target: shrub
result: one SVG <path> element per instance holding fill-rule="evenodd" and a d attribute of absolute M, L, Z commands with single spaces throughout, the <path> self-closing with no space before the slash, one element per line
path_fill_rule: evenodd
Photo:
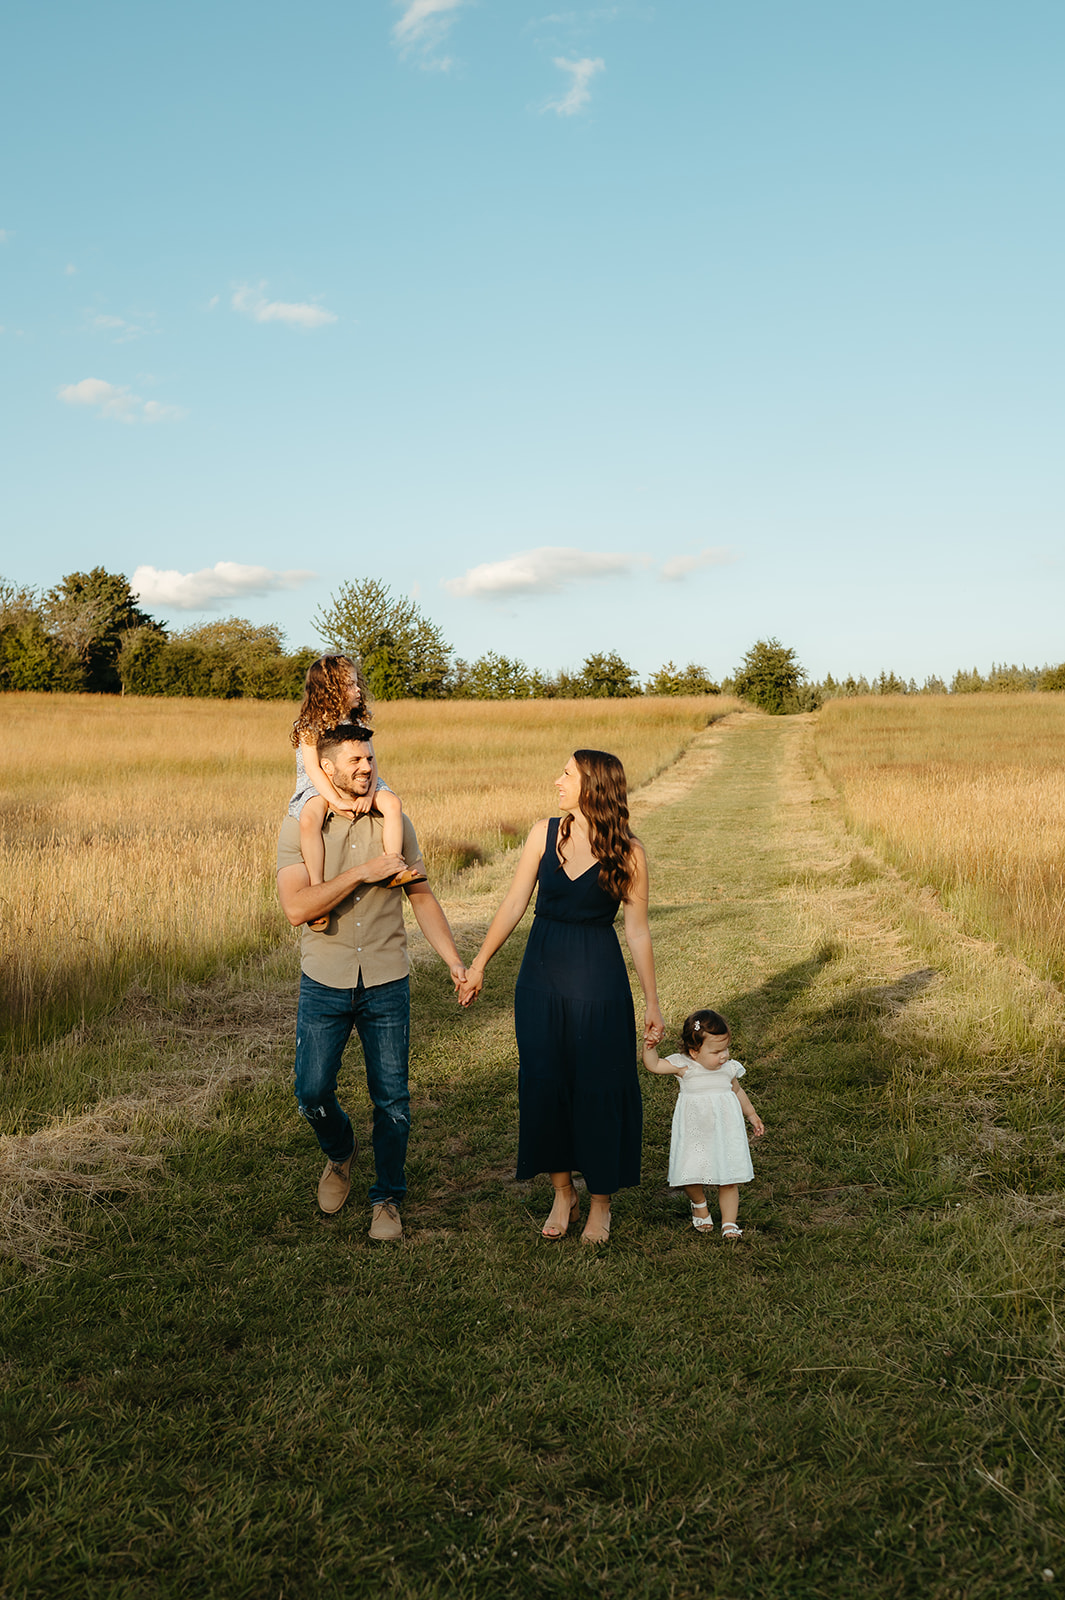
<path fill-rule="evenodd" d="M 777 638 L 757 641 L 747 652 L 732 681 L 734 692 L 770 714 L 785 714 L 799 710 L 816 709 L 813 704 L 801 704 L 799 690 L 806 677 L 794 650 L 783 646 Z M 816 692 L 811 690 L 811 696 L 816 699 Z"/>
<path fill-rule="evenodd" d="M 684 695 L 717 694 L 721 692 L 720 685 L 710 678 L 704 668 L 691 662 L 683 669 L 678 669 L 671 660 L 656 671 L 647 682 L 645 692 L 650 695 Z"/>

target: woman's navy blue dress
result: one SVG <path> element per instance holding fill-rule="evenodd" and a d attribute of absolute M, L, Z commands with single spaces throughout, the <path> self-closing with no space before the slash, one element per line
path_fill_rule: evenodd
<path fill-rule="evenodd" d="M 543 1172 L 579 1170 L 590 1193 L 608 1194 L 639 1183 L 642 1136 L 642 1102 L 638 1078 L 634 1009 L 627 970 L 613 925 L 620 903 L 598 886 L 598 862 L 575 880 L 568 878 L 557 855 L 558 817 L 548 822 L 547 842 L 539 869 L 535 914 L 515 990 L 515 1024 L 519 1055 L 519 1096 L 520 1118 L 517 1179 L 526 1179 Z"/>

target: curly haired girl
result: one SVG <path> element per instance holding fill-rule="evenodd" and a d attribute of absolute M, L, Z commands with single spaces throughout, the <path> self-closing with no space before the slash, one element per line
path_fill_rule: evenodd
<path fill-rule="evenodd" d="M 324 655 L 313 662 L 306 675 L 303 700 L 289 737 L 297 753 L 297 788 L 288 805 L 288 813 L 299 818 L 301 848 L 312 886 L 323 883 L 325 856 L 322 828 L 329 810 L 352 818 L 376 808 L 382 816 L 382 852 L 402 855 L 403 828 L 401 799 L 376 775 L 376 789 L 357 801 L 340 795 L 327 777 L 317 756 L 317 741 L 322 733 L 340 724 L 357 721 L 365 727 L 372 719 L 367 686 L 359 667 L 344 655 Z M 415 881 L 424 875 L 408 868 L 391 879 L 392 888 Z M 307 924 L 319 932 L 328 926 L 328 917 Z"/>

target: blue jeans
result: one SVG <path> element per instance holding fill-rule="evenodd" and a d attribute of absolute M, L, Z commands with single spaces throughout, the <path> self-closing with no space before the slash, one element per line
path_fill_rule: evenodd
<path fill-rule="evenodd" d="M 302 973 L 300 986 L 295 1067 L 295 1094 L 300 1114 L 310 1123 L 322 1150 L 331 1161 L 344 1162 L 356 1146 L 350 1120 L 339 1104 L 335 1091 L 343 1053 L 354 1027 L 363 1046 L 368 1089 L 374 1106 L 372 1135 L 376 1178 L 369 1191 L 371 1203 L 401 1199 L 406 1191 L 404 1163 L 410 1128 L 408 1077 L 410 1001 L 408 977 L 367 988 L 361 978 L 355 988 L 338 989 L 322 985 Z"/>

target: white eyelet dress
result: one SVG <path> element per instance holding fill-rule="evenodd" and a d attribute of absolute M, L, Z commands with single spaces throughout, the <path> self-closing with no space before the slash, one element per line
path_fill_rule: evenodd
<path fill-rule="evenodd" d="M 687 1067 L 683 1077 L 678 1078 L 678 1095 L 673 1117 L 668 1182 L 672 1188 L 692 1184 L 729 1184 L 750 1182 L 754 1176 L 743 1112 L 732 1086 L 733 1080 L 746 1075 L 742 1064 L 730 1060 L 717 1070 L 707 1069 L 687 1055 L 671 1055 L 669 1062 Z"/>

